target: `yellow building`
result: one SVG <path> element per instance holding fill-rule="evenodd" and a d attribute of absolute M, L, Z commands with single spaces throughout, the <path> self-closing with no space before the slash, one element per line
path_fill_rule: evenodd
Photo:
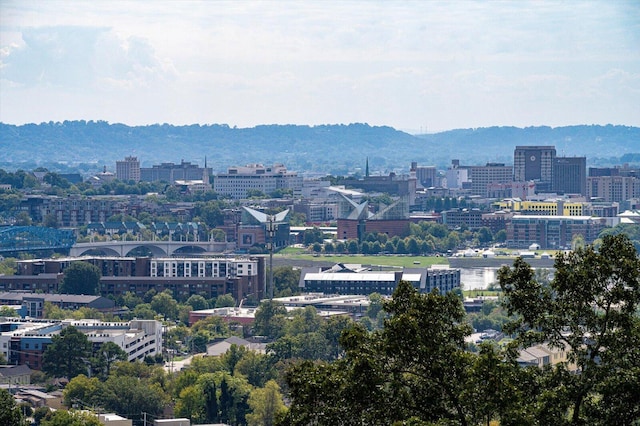
<path fill-rule="evenodd" d="M 559 200 L 541 201 L 526 201 L 515 199 L 507 199 L 493 204 L 503 210 L 510 210 L 514 212 L 519 212 L 524 214 L 548 215 L 553 216 L 584 216 L 586 203 L 580 202 L 567 202 Z"/>

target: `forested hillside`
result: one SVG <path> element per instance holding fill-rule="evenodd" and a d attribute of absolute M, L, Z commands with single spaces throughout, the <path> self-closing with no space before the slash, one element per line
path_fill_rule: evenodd
<path fill-rule="evenodd" d="M 462 165 L 476 165 L 491 162 L 512 163 L 513 151 L 516 145 L 555 145 L 559 155 L 587 156 L 590 166 L 640 162 L 640 128 L 623 126 L 530 127 L 526 128 L 500 127 L 455 130 L 416 136 L 387 127 L 377 127 L 364 124 L 304 126 L 294 125 L 265 125 L 252 128 L 233 128 L 223 124 L 178 126 L 163 124 L 144 126 L 130 126 L 99 121 L 67 121 L 20 125 L 0 124 L 0 167 L 10 170 L 19 168 L 30 169 L 41 166 L 54 170 L 73 168 L 87 171 L 105 166 L 113 171 L 116 161 L 130 155 L 138 156 L 144 168 L 163 162 L 191 161 L 203 165 L 206 156 L 208 165 L 216 172 L 225 170 L 229 166 L 250 163 L 284 163 L 290 170 L 329 173 L 337 175 L 352 173 L 358 168 L 363 170 L 368 156 L 371 172 L 407 171 L 412 160 L 422 165 L 435 165 L 444 169 L 454 157 L 461 160 Z"/>

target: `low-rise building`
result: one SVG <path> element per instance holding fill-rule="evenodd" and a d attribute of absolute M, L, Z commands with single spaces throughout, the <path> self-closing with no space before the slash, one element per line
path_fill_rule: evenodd
<path fill-rule="evenodd" d="M 11 364 L 26 365 L 31 369 L 38 370 L 42 369 L 42 355 L 52 341 L 52 337 L 58 334 L 66 327 L 73 326 L 86 335 L 89 341 L 97 348 L 106 342 L 113 342 L 126 352 L 129 361 L 142 360 L 147 356 L 153 356 L 162 352 L 162 325 L 159 321 L 151 320 L 133 320 L 129 322 L 104 322 L 90 319 L 80 320 L 27 320 L 7 318 L 0 322 L 0 351 Z"/>
<path fill-rule="evenodd" d="M 375 292 L 385 295 L 392 295 L 401 280 L 409 282 L 422 293 L 428 293 L 437 288 L 444 293 L 460 287 L 460 270 L 438 265 L 430 268 L 406 268 L 402 270 L 390 271 L 376 271 L 371 268 L 360 265 L 337 264 L 330 268 L 321 268 L 315 267 L 302 269 L 299 286 L 302 292 L 308 292 L 329 294 L 368 295 Z"/>
<path fill-rule="evenodd" d="M 30 380 L 32 371 L 27 365 L 0 365 L 0 384 L 19 385 L 26 385 L 30 384 Z"/>

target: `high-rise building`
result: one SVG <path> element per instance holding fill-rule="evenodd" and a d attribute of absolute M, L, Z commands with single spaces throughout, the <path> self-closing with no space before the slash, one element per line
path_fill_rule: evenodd
<path fill-rule="evenodd" d="M 630 176 L 589 176 L 587 179 L 587 187 L 586 194 L 589 199 L 598 199 L 607 202 L 620 202 L 640 197 L 640 179 Z"/>
<path fill-rule="evenodd" d="M 577 194 L 586 195 L 586 157 L 556 157 L 553 166 L 553 180 L 552 191 L 561 194 Z"/>
<path fill-rule="evenodd" d="M 514 152 L 514 180 L 518 182 L 535 181 L 537 192 L 543 192 L 550 191 L 552 187 L 553 177 L 553 167 L 556 156 L 556 150 L 554 146 L 517 146 Z"/>
<path fill-rule="evenodd" d="M 141 174 L 140 163 L 137 157 L 129 156 L 130 157 L 125 157 L 125 159 L 121 161 L 116 161 L 116 178 L 120 180 L 127 181 L 132 180 L 136 182 L 140 182 Z"/>
<path fill-rule="evenodd" d="M 510 184 L 513 180 L 513 167 L 500 163 L 487 163 L 486 166 L 473 166 L 469 167 L 471 183 L 471 194 L 485 197 L 489 197 L 489 186 L 495 184 Z"/>
<path fill-rule="evenodd" d="M 437 170 L 435 166 L 418 166 L 416 162 L 412 162 L 411 170 L 416 172 L 415 174 L 417 181 L 422 187 L 427 188 L 435 186 L 440 186 L 436 179 L 437 175 Z"/>

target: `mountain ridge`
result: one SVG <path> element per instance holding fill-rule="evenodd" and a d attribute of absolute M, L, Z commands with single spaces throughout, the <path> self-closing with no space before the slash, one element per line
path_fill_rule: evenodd
<path fill-rule="evenodd" d="M 459 159 L 462 165 L 482 165 L 488 162 L 513 163 L 513 149 L 519 145 L 554 145 L 559 156 L 586 156 L 589 165 L 614 165 L 622 161 L 640 163 L 640 128 L 620 125 L 579 125 L 559 127 L 537 126 L 526 127 L 498 126 L 469 129 L 457 129 L 430 134 L 414 135 L 386 126 L 371 126 L 365 123 L 310 125 L 262 125 L 250 128 L 236 128 L 224 124 L 184 125 L 157 124 L 142 126 L 133 126 L 117 123 L 79 120 L 19 125 L 0 123 L 0 167 L 11 168 L 60 164 L 70 166 L 84 164 L 85 168 L 106 166 L 110 170 L 115 169 L 115 161 L 130 155 L 138 156 L 144 168 L 164 162 L 190 161 L 203 166 L 205 157 L 215 173 L 228 167 L 250 163 L 283 163 L 292 171 L 338 174 L 348 174 L 359 168 L 363 170 L 367 157 L 372 171 L 383 173 L 408 169 L 411 162 L 444 168 L 454 159 Z"/>

